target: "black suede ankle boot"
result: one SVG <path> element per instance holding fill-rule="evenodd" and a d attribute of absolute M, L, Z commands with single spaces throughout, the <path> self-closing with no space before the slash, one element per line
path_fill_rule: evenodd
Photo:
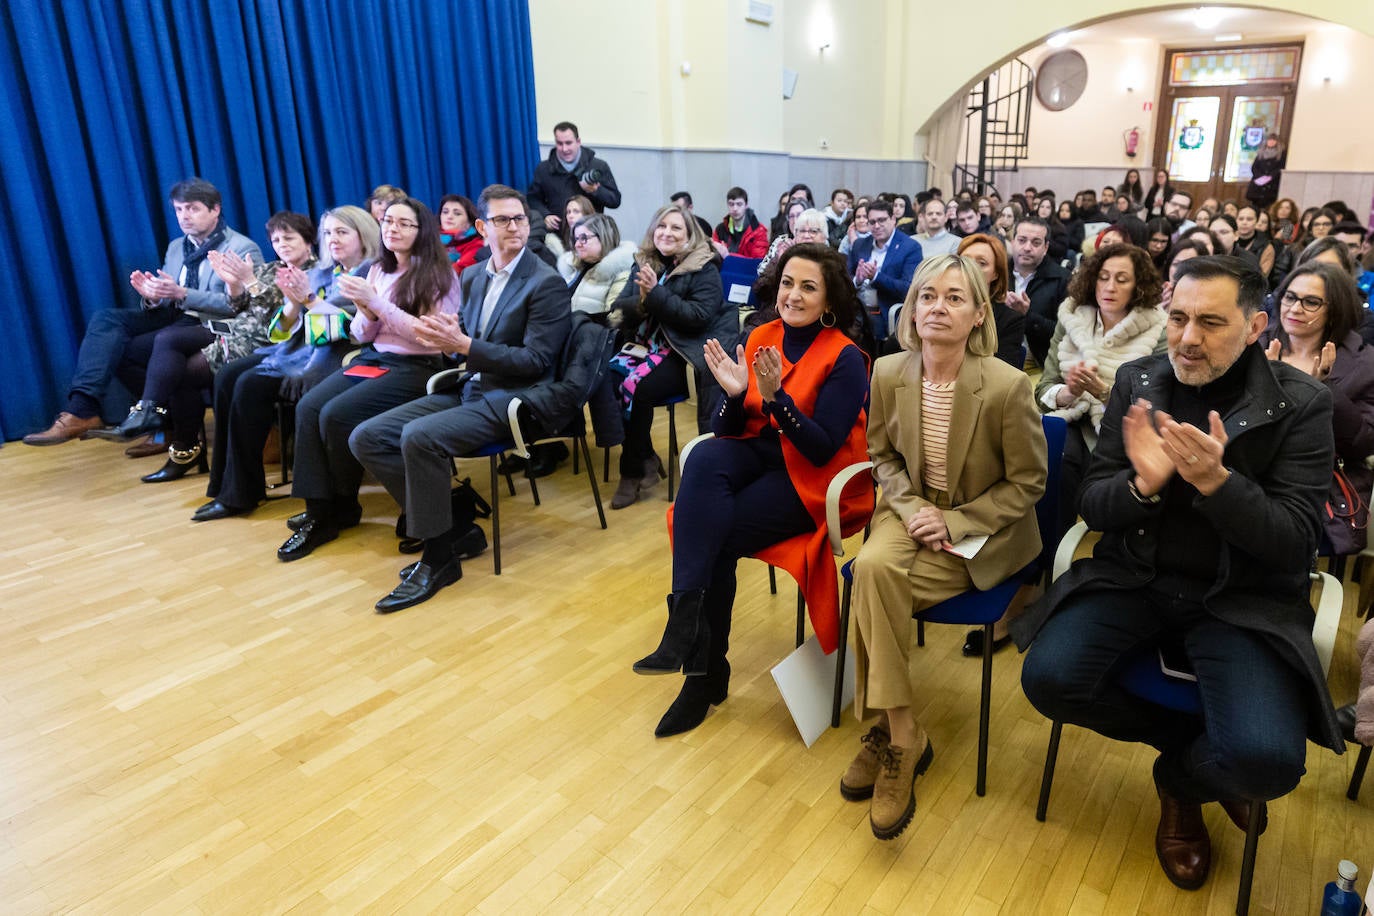
<path fill-rule="evenodd" d="M 669 615 L 663 636 L 657 649 L 634 664 L 633 669 L 636 673 L 649 675 L 670 674 L 680 671 L 690 676 L 706 675 L 710 644 L 709 627 L 703 615 L 704 588 L 667 595 Z"/>
<path fill-rule="evenodd" d="M 660 720 L 655 730 L 655 737 L 666 737 L 690 731 L 702 723 L 712 705 L 719 705 L 727 698 L 730 669 L 728 662 L 723 658 L 713 659 L 708 671 L 704 677 L 687 677 L 678 695 Z"/>

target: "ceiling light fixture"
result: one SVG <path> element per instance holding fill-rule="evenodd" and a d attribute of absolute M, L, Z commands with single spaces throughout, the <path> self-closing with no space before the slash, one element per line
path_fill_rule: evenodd
<path fill-rule="evenodd" d="M 1243 35 L 1239 33 L 1233 33 L 1231 34 L 1222 34 L 1214 36 L 1214 42 L 1238 42 L 1243 40 Z"/>
<path fill-rule="evenodd" d="M 1193 19 L 1195 26 L 1202 30 L 1210 30 L 1218 26 L 1226 14 L 1223 10 L 1213 7 L 1199 7 L 1194 12 Z"/>

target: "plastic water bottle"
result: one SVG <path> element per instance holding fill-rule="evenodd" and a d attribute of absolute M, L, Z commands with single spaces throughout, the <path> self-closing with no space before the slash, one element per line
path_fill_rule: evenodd
<path fill-rule="evenodd" d="M 1358 874 L 1358 866 L 1350 860 L 1340 860 L 1338 867 L 1338 879 L 1327 884 L 1322 899 L 1321 916 L 1358 916 L 1361 906 L 1361 899 L 1353 887 Z"/>

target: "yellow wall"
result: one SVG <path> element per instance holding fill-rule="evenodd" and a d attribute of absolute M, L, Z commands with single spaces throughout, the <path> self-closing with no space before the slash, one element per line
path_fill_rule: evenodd
<path fill-rule="evenodd" d="M 535 56 L 537 109 L 543 140 L 554 122 L 565 118 L 577 122 L 589 144 L 659 148 L 749 150 L 848 159 L 908 159 L 926 155 L 944 169 L 944 154 L 928 148 L 935 134 L 943 133 L 942 149 L 950 146 L 948 129 L 937 131 L 938 114 L 951 114 L 947 104 L 996 63 L 1039 45 L 1050 31 L 1117 15 L 1179 5 L 1122 0 L 1042 0 L 1036 3 L 997 1 L 979 6 L 975 23 L 966 4 L 920 0 L 774 0 L 775 19 L 771 27 L 745 22 L 746 0 L 599 0 L 592 4 L 529 0 Z M 1345 0 L 1253 0 L 1252 4 L 1326 19 L 1362 31 L 1363 36 L 1317 28 L 1310 35 L 1290 164 L 1309 169 L 1368 169 L 1369 137 L 1359 131 L 1342 137 L 1330 126 L 1369 123 L 1368 105 L 1358 106 L 1361 87 L 1374 86 L 1374 2 Z M 1037 162 L 1113 164 L 1122 159 L 1119 135 L 1127 121 L 1147 129 L 1152 119 L 1139 108 L 1157 89 L 1159 59 L 1143 53 L 1140 64 L 1150 80 L 1128 97 L 1118 79 L 1103 82 L 1096 74 L 1118 68 L 1123 46 L 1092 49 L 1088 98 L 1060 117 L 1035 109 L 1040 125 L 1089 111 L 1098 127 L 1075 139 L 1055 130 L 1032 152 Z M 1341 50 L 1348 68 L 1325 85 L 1313 65 Z M 785 66 L 800 74 L 795 98 L 781 100 L 781 73 Z M 693 65 L 690 77 L 679 72 L 684 60 Z"/>

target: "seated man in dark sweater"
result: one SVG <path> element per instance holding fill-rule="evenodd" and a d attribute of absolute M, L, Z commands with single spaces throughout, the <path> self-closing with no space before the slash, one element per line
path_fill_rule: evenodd
<path fill-rule="evenodd" d="M 1168 879 L 1187 890 L 1201 886 L 1207 878 L 1211 850 L 1200 804 L 1218 800 L 1237 827 L 1248 828 L 1251 802 L 1277 798 L 1294 788 L 1303 773 L 1307 736 L 1340 753 L 1343 743 L 1313 643 L 1308 573 L 1333 464 L 1332 398 L 1322 382 L 1266 355 L 1255 343 L 1266 325 L 1263 277 L 1238 259 L 1204 255 L 1180 265 L 1167 320 L 1168 354 L 1137 359 L 1119 370 L 1078 507 L 1085 522 L 1103 535 L 1091 559 L 1079 560 L 1011 629 L 1020 647 L 1030 645 L 1021 676 L 1027 697 L 1046 717 L 1092 729 L 1112 739 L 1150 744 L 1160 752 L 1153 773 L 1161 807 L 1155 850 Z M 1195 672 L 1204 714 L 1200 720 L 1136 698 L 1121 688 L 1116 675 L 1131 657 L 1163 647 L 1180 649 Z"/>

